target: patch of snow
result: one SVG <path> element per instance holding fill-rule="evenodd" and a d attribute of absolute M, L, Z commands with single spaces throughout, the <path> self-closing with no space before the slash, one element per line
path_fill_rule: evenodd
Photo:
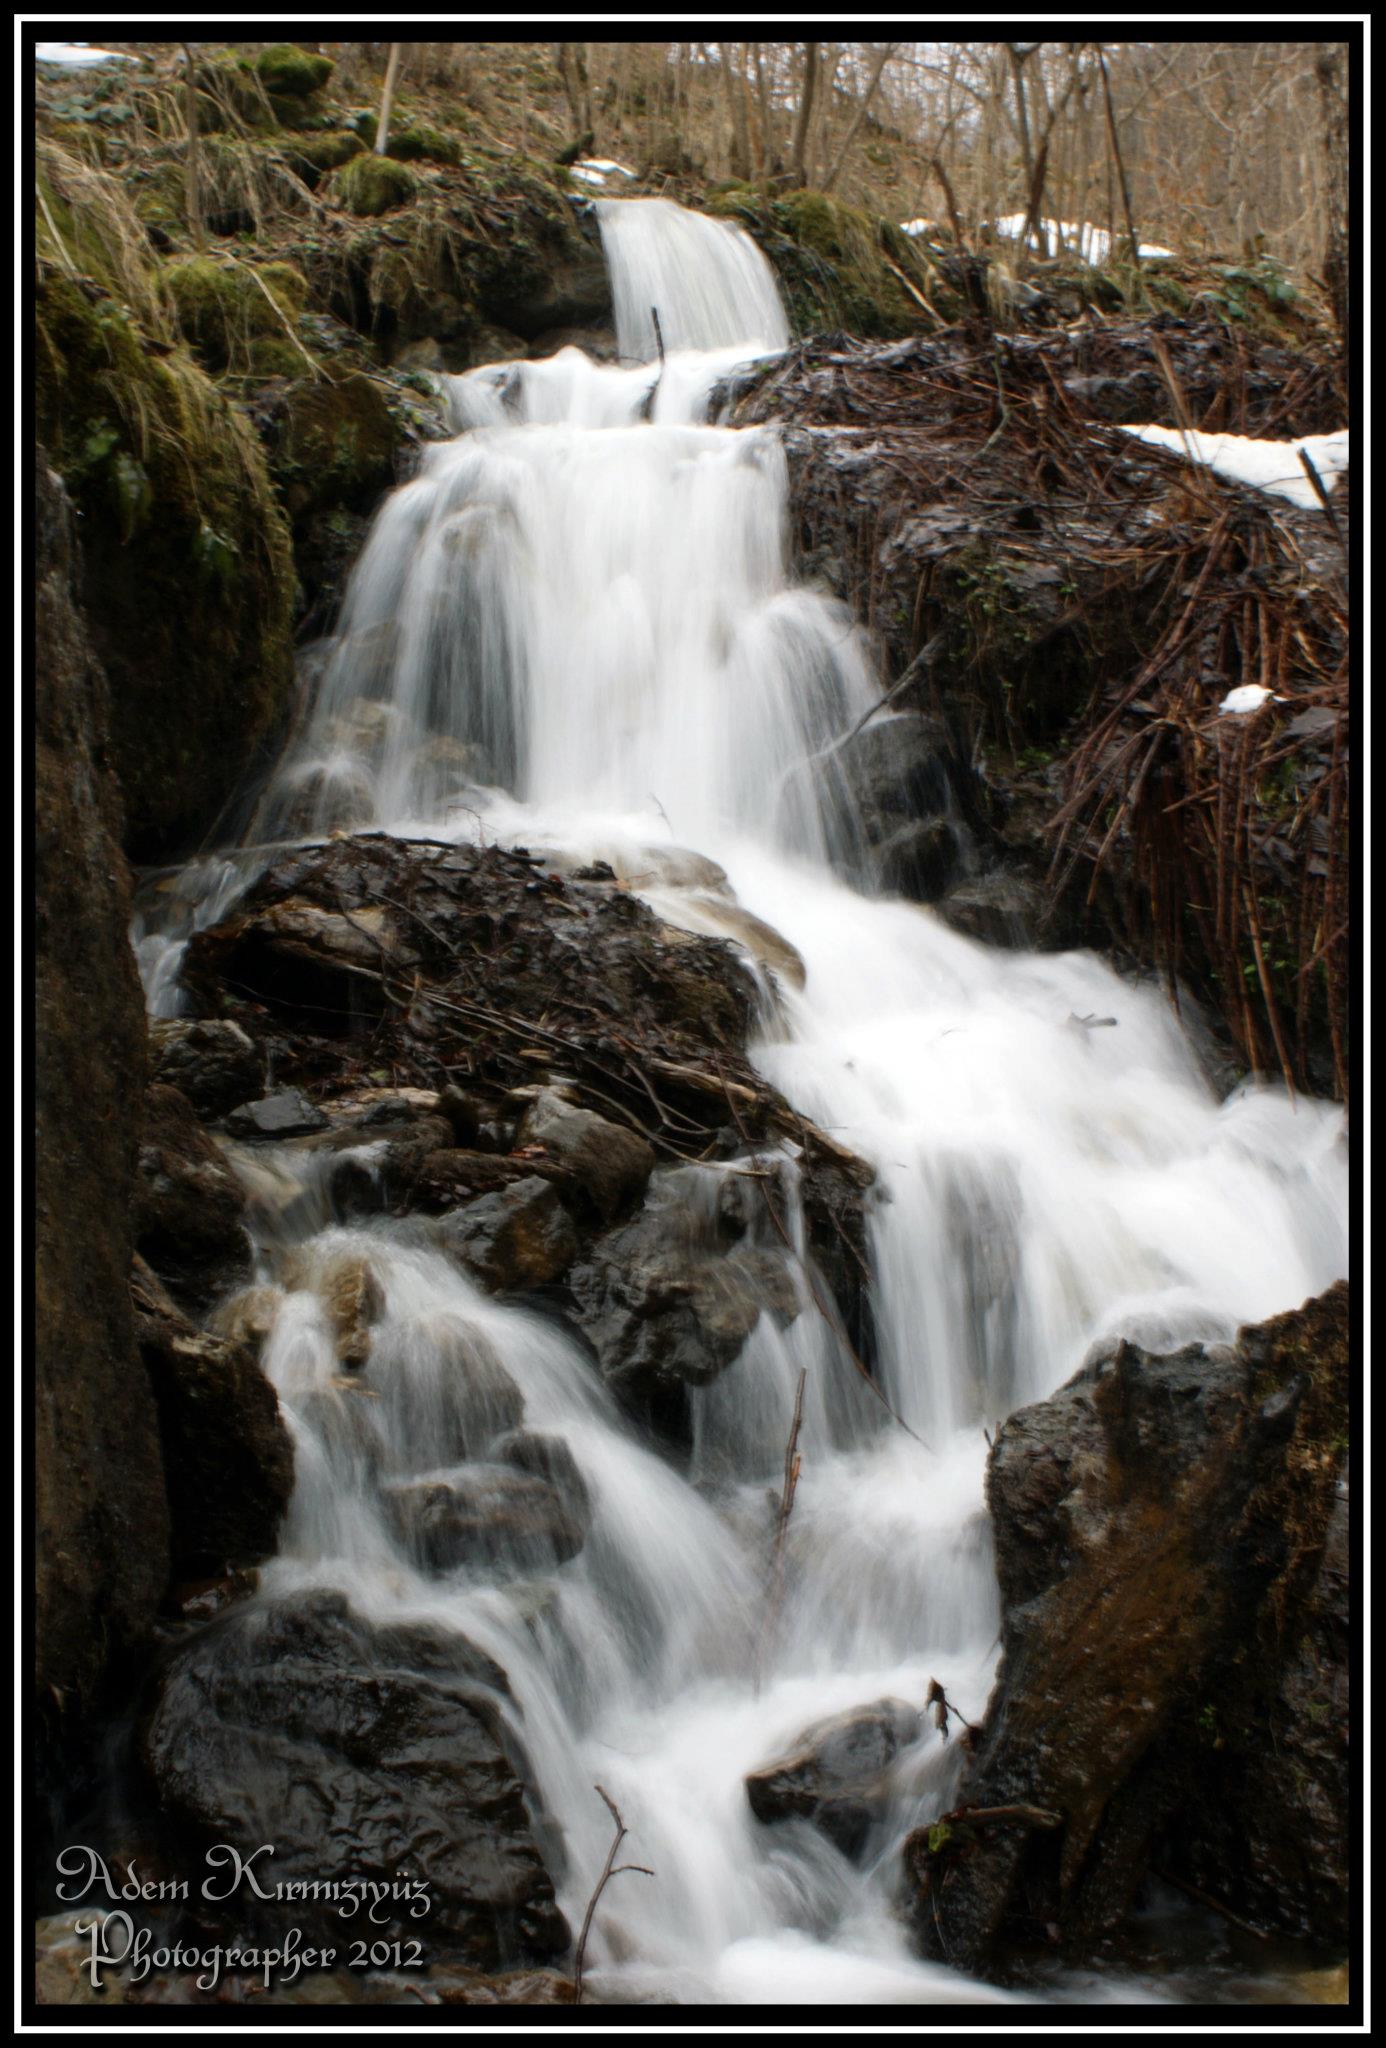
<path fill-rule="evenodd" d="M 1327 490 L 1333 490 L 1339 475 L 1349 466 L 1349 430 L 1288 441 L 1260 440 L 1248 437 L 1150 425 L 1119 428 L 1148 444 L 1166 447 L 1225 476 L 1283 498 L 1301 507 L 1314 508 L 1320 501 L 1298 457 L 1302 448 L 1314 465 Z"/>
<path fill-rule="evenodd" d="M 912 236 L 916 236 L 931 232 L 935 229 L 937 224 L 932 220 L 924 218 L 917 218 L 900 224 L 901 231 Z"/>
<path fill-rule="evenodd" d="M 1219 712 L 1237 715 L 1247 715 L 1256 711 L 1269 699 L 1279 702 L 1288 701 L 1283 697 L 1274 694 L 1265 686 L 1250 684 L 1236 687 L 1226 695 L 1219 705 Z"/>
<path fill-rule="evenodd" d="M 616 174 L 629 179 L 635 178 L 637 173 L 612 160 L 584 159 L 577 162 L 570 167 L 572 175 L 589 184 L 604 186 L 609 176 Z"/>
<path fill-rule="evenodd" d="M 35 47 L 35 62 L 70 67 L 90 67 L 108 62 L 138 62 L 137 58 L 130 54 L 79 44 L 40 42 Z"/>
<path fill-rule="evenodd" d="M 1111 254 L 1111 240 L 1107 230 L 1087 222 L 1079 224 L 1042 219 L 1032 231 L 1030 246 L 1037 249 L 1056 246 L 1056 230 L 1061 233 L 1066 249 L 1077 252 L 1090 266 L 1105 263 Z M 1019 239 L 1024 228 L 1026 217 L 1023 212 L 998 218 L 994 223 L 996 231 L 1009 239 Z M 1160 245 L 1138 242 L 1138 252 L 1143 259 L 1173 259 L 1175 252 Z"/>

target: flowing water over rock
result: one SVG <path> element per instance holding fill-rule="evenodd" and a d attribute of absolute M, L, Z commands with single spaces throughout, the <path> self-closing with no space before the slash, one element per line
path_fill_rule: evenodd
<path fill-rule="evenodd" d="M 962 1757 L 916 1715 L 935 1676 L 967 1718 L 980 1721 L 994 1671 L 999 1608 L 982 1489 L 989 1430 L 1069 1377 L 1094 1342 L 1121 1332 L 1154 1349 L 1222 1337 L 1326 1287 L 1345 1270 L 1346 1145 L 1337 1109 L 1258 1088 L 1217 1103 L 1161 997 L 1121 981 L 1092 956 L 1000 953 L 955 933 L 919 906 L 861 893 L 862 823 L 838 750 L 880 695 L 866 641 L 840 606 L 788 578 L 783 459 L 773 429 L 707 425 L 708 396 L 729 365 L 783 345 L 787 333 L 768 270 L 745 236 L 659 201 L 600 203 L 626 366 L 600 367 L 573 350 L 452 380 L 457 433 L 382 507 L 301 725 L 234 854 L 178 880 L 185 912 L 144 933 L 154 1006 L 168 1013 L 188 924 L 213 924 L 277 842 L 358 829 L 540 846 L 569 868 L 606 861 L 671 925 L 728 935 L 752 953 L 766 994 L 757 1065 L 798 1109 L 877 1170 L 870 1226 L 878 1378 L 897 1421 L 866 1394 L 839 1334 L 809 1302 L 804 1267 L 752 1231 L 738 1257 L 749 1295 L 710 1260 L 678 1309 L 722 1369 L 686 1375 L 692 1428 L 686 1461 L 661 1456 L 620 1405 L 605 1362 L 631 1311 L 619 1243 L 588 1283 L 603 1374 L 567 1329 L 480 1286 L 493 1237 L 467 1263 L 409 1222 L 342 1228 L 300 1152 L 260 1145 L 250 1193 L 263 1358 L 297 1442 L 297 1487 L 268 1595 L 344 1592 L 366 1624 L 458 1634 L 505 1674 L 488 1695 L 543 1799 L 534 1834 L 575 1929 L 611 1836 L 600 1784 L 621 1808 L 643 1876 L 624 1876 L 603 1897 L 588 1953 L 589 1995 L 603 2000 L 948 2002 L 1004 1995 L 914 1958 L 894 1909 L 902 1838 L 948 1803 Z M 759 1820 L 743 1781 L 783 1764 L 816 1785 L 823 1727 L 846 1716 L 850 1825 L 818 1825 L 807 1793 Z M 735 1163 L 689 1168 L 674 1192 L 691 1242 L 712 1242 Z M 772 1564 L 776 1504 L 802 1374 L 801 1473 L 779 1563 Z M 521 1256 L 545 1267 L 545 1188 L 511 1198 L 503 1220 L 533 1210 Z M 650 1175 L 630 1158 L 607 1162 L 613 1216 Z M 850 1735 L 871 1709 L 889 1741 Z"/>

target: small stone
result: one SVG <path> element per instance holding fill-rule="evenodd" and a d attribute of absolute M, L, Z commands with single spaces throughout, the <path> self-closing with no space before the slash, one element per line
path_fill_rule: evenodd
<path fill-rule="evenodd" d="M 313 1133 L 328 1128 L 329 1119 L 298 1090 L 285 1090 L 240 1106 L 227 1118 L 227 1127 L 235 1136 L 250 1138 L 286 1138 Z"/>

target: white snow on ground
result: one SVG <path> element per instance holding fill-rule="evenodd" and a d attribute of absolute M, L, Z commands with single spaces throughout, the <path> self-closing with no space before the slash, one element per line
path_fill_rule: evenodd
<path fill-rule="evenodd" d="M 633 178 L 638 174 L 614 160 L 584 159 L 571 166 L 572 175 L 588 183 L 600 186 L 605 184 L 609 176 L 617 174 L 625 178 Z"/>
<path fill-rule="evenodd" d="M 1247 437 L 1150 425 L 1119 428 L 1148 444 L 1162 446 L 1208 466 L 1220 474 L 1284 498 L 1297 505 L 1312 508 L 1320 502 L 1297 454 L 1302 448 L 1314 464 L 1327 490 L 1332 490 L 1339 474 L 1349 466 L 1349 430 L 1293 441 L 1259 440 Z"/>
<path fill-rule="evenodd" d="M 905 233 L 912 236 L 924 234 L 934 230 L 937 224 L 933 221 L 925 218 L 917 218 L 900 224 L 901 230 Z"/>
<path fill-rule="evenodd" d="M 1031 245 L 1036 248 L 1045 247 L 1045 237 L 1050 250 L 1058 248 L 1055 239 L 1056 228 L 1061 232 L 1066 250 L 1077 252 L 1089 265 L 1107 262 L 1111 252 L 1111 242 L 1107 230 L 1086 222 L 1078 224 L 1045 219 L 1037 222 L 1031 237 Z M 1019 239 L 1025 226 L 1026 214 L 1018 213 L 998 218 L 994 224 L 997 232 L 1010 239 Z M 1163 246 L 1138 242 L 1140 257 L 1150 259 L 1171 259 L 1176 253 Z"/>
<path fill-rule="evenodd" d="M 1224 697 L 1219 706 L 1220 712 L 1238 715 L 1247 715 L 1256 711 L 1269 699 L 1279 702 L 1288 701 L 1280 696 L 1275 696 L 1266 686 L 1252 684 L 1236 687 Z"/>
<path fill-rule="evenodd" d="M 35 49 L 36 62 L 68 66 L 87 67 L 106 62 L 137 62 L 136 58 L 126 53 L 78 44 L 39 42 Z"/>

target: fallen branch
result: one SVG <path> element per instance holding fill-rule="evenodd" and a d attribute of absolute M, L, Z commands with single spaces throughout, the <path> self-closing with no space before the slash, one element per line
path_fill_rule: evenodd
<path fill-rule="evenodd" d="M 577 1945 L 574 1978 L 574 2004 L 582 2003 L 586 1946 L 597 1905 L 607 1884 L 615 1875 L 632 1872 L 653 1877 L 655 1873 L 647 1867 L 630 1864 L 616 1865 L 615 1858 L 628 1831 L 617 1806 L 601 1786 L 595 1788 L 612 1815 L 616 1830 L 603 1870 L 589 1901 Z"/>

